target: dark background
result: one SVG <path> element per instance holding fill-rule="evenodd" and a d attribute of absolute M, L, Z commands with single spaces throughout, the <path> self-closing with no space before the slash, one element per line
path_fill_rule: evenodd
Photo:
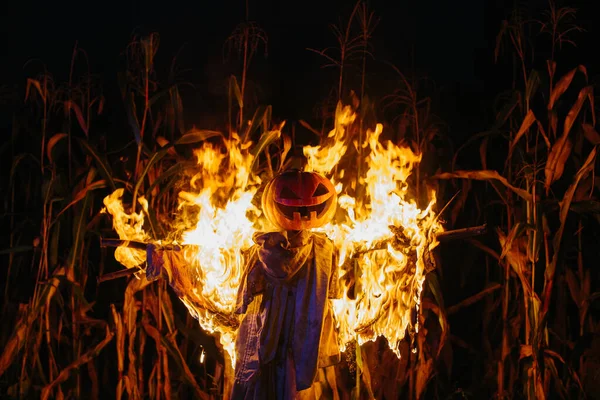
<path fill-rule="evenodd" d="M 0 9 L 1 48 L 0 83 L 9 86 L 24 85 L 25 78 L 39 73 L 41 64 L 26 61 L 39 60 L 58 79 L 67 79 L 74 44 L 87 52 L 93 73 L 100 74 L 107 99 L 118 94 L 116 75 L 121 68 L 124 51 L 133 34 L 160 33 L 157 68 L 167 69 L 176 54 L 186 79 L 198 86 L 184 96 L 187 124 L 202 125 L 226 98 L 225 82 L 231 71 L 223 67 L 224 45 L 227 37 L 245 16 L 245 1 L 182 1 L 60 2 L 40 1 L 4 2 Z M 390 72 L 381 62 L 392 62 L 409 76 L 426 76 L 436 83 L 438 95 L 435 112 L 448 123 L 450 135 L 459 142 L 474 132 L 484 129 L 491 111 L 490 102 L 500 91 L 511 87 L 510 56 L 500 65 L 494 65 L 495 40 L 503 19 L 507 18 L 515 5 L 513 1 L 498 0 L 434 1 L 370 1 L 370 7 L 380 19 L 373 40 L 375 56 L 380 63 L 369 67 L 370 96 L 383 96 L 382 88 L 377 86 L 377 77 Z M 323 59 L 305 48 L 321 49 L 336 44 L 328 26 L 349 15 L 355 2 L 338 0 L 293 2 L 268 0 L 249 0 L 250 19 L 258 22 L 268 35 L 268 58 L 258 53 L 252 64 L 249 78 L 260 84 L 263 102 L 274 106 L 273 114 L 283 120 L 307 119 L 316 105 L 334 85 L 336 70 L 322 70 Z M 593 76 L 594 44 L 599 35 L 593 30 L 592 5 L 580 0 L 568 4 L 579 8 L 578 21 L 589 32 L 576 35 L 579 47 L 572 64 L 584 63 Z M 548 6 L 546 0 L 535 0 L 518 5 L 534 15 Z M 562 62 L 561 67 L 567 69 L 576 66 Z"/>
<path fill-rule="evenodd" d="M 39 59 L 57 79 L 67 79 L 74 45 L 87 51 L 92 73 L 100 74 L 106 97 L 118 96 L 117 71 L 122 69 L 123 53 L 133 34 L 160 33 L 160 47 L 156 60 L 157 68 L 166 70 L 176 54 L 185 79 L 195 84 L 198 89 L 185 94 L 186 123 L 199 125 L 215 123 L 212 117 L 226 100 L 226 79 L 233 71 L 223 68 L 224 44 L 236 25 L 244 20 L 246 3 L 242 0 L 227 1 L 120 1 L 90 2 L 10 1 L 1 6 L 0 21 L 3 60 L 0 64 L 0 84 L 24 85 L 25 78 L 39 72 L 41 64 L 26 62 Z M 374 54 L 378 62 L 369 66 L 369 96 L 384 96 L 385 84 L 377 86 L 379 76 L 390 75 L 390 69 L 382 62 L 391 62 L 409 76 L 426 76 L 435 83 L 437 92 L 435 112 L 447 123 L 450 136 L 459 142 L 486 127 L 492 111 L 491 102 L 499 92 L 510 88 L 512 79 L 510 58 L 507 54 L 499 65 L 494 63 L 494 46 L 502 22 L 516 5 L 530 15 L 539 15 L 548 5 L 547 0 L 537 0 L 519 3 L 508 0 L 468 0 L 456 2 L 438 0 L 410 1 L 375 0 L 368 3 L 380 20 L 373 38 Z M 268 56 L 256 54 L 248 78 L 260 84 L 263 103 L 274 105 L 273 115 L 286 120 L 308 119 L 313 110 L 335 84 L 336 70 L 322 70 L 323 59 L 305 48 L 319 49 L 336 45 L 329 26 L 350 14 L 355 1 L 327 0 L 286 1 L 249 0 L 249 18 L 258 22 L 268 35 Z M 567 49 L 573 56 L 560 64 L 559 68 L 570 69 L 580 63 L 586 64 L 590 76 L 594 76 L 595 45 L 600 37 L 594 27 L 592 2 L 578 0 L 562 4 L 578 8 L 578 21 L 588 32 L 574 35 L 579 48 Z M 540 56 L 538 68 L 544 68 L 545 58 Z"/>

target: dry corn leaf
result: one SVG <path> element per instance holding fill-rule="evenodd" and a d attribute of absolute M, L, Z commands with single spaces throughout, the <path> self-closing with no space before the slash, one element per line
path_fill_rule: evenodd
<path fill-rule="evenodd" d="M 417 400 L 421 398 L 426 388 L 427 384 L 432 376 L 434 369 L 433 359 L 429 358 L 423 362 L 422 358 L 417 365 L 416 395 Z"/>
<path fill-rule="evenodd" d="M 563 133 L 563 136 L 567 136 L 580 112 L 586 99 L 590 99 L 592 113 L 593 115 L 593 107 L 592 86 L 586 86 L 579 92 L 578 97 L 575 103 L 571 108 L 565 118 Z"/>
<path fill-rule="evenodd" d="M 168 358 L 166 350 L 163 346 L 162 348 L 162 356 L 164 376 L 163 388 L 164 394 L 166 399 L 171 399 L 171 395 L 173 391 L 171 385 L 169 369 Z"/>
<path fill-rule="evenodd" d="M 210 138 L 220 136 L 222 137 L 223 135 L 220 131 L 206 130 L 192 129 L 183 135 L 177 140 L 176 140 L 174 144 L 179 145 L 193 144 L 197 143 L 202 142 Z"/>
<path fill-rule="evenodd" d="M 503 251 L 501 253 L 505 255 L 506 259 L 519 278 L 524 291 L 525 296 L 535 295 L 532 291 L 529 281 L 525 275 L 527 268 L 526 269 L 528 258 L 526 252 L 521 251 L 517 246 L 513 246 L 513 242 L 499 229 L 497 229 L 498 238 Z"/>
<path fill-rule="evenodd" d="M 545 169 L 545 183 L 546 193 L 548 194 L 551 185 L 562 176 L 564 169 L 564 164 L 568 159 L 572 149 L 572 143 L 567 135 L 563 135 L 554 144 L 548 158 Z"/>
<path fill-rule="evenodd" d="M 463 209 L 466 203 L 471 187 L 471 180 L 463 180 L 462 184 L 462 188 L 452 208 L 451 213 L 451 224 L 454 226 L 459 215 L 459 214 Z"/>
<path fill-rule="evenodd" d="M 579 182 L 583 179 L 592 171 L 595 164 L 596 156 L 596 146 L 590 153 L 580 170 L 577 172 L 573 181 L 565 193 L 560 204 L 560 225 L 553 239 L 553 248 L 554 252 L 546 267 L 544 279 L 544 304 L 541 319 L 543 319 L 549 308 L 556 266 L 558 261 L 558 257 L 567 216 L 571 207 L 572 200 Z"/>
<path fill-rule="evenodd" d="M 146 332 L 155 342 L 157 351 L 159 358 L 156 363 L 152 373 L 158 372 L 159 367 L 161 364 L 161 358 L 163 361 L 163 365 L 169 365 L 164 361 L 168 359 L 165 348 L 162 343 L 161 335 L 158 329 L 150 324 L 146 317 L 142 322 L 143 327 Z M 166 398 L 170 398 L 170 391 L 171 390 L 167 391 L 167 385 L 170 389 L 169 370 L 164 368 L 163 373 L 164 382 L 162 382 L 163 387 L 161 391 L 161 384 L 157 383 L 156 388 L 157 392 L 165 392 Z M 147 296 L 146 301 L 147 303 L 149 300 Z M 150 379 L 152 381 L 152 375 Z M 158 376 L 156 379 L 159 380 Z"/>
<path fill-rule="evenodd" d="M 592 196 L 594 189 L 594 184 L 597 184 L 598 179 L 594 176 L 590 175 L 581 181 L 576 190 L 573 199 L 576 202 L 581 202 L 588 201 L 592 200 Z"/>
<path fill-rule="evenodd" d="M 37 298 L 34 306 L 29 309 L 29 313 L 20 320 L 16 322 L 14 330 L 9 340 L 5 343 L 0 356 L 0 377 L 8 369 L 21 349 L 25 344 L 28 333 L 38 316 L 44 305 L 49 303 L 57 292 L 60 285 L 61 279 L 65 274 L 65 267 L 60 267 L 55 270 L 51 279 L 44 287 L 41 293 Z"/>
<path fill-rule="evenodd" d="M 539 73 L 535 70 L 531 70 L 528 78 L 526 83 L 525 98 L 525 102 L 528 106 L 534 97 L 539 87 L 540 83 L 540 77 Z"/>
<path fill-rule="evenodd" d="M 438 322 L 441 329 L 441 333 L 435 357 L 437 359 L 440 355 L 441 351 L 445 345 L 448 338 L 449 329 L 449 325 L 446 316 L 450 312 L 445 313 L 438 305 L 427 299 L 423 299 L 422 304 L 423 308 L 432 311 L 438 318 Z"/>
<path fill-rule="evenodd" d="M 600 134 L 596 131 L 592 125 L 584 123 L 582 126 L 585 138 L 589 141 L 594 145 L 599 145 L 600 143 Z"/>
<path fill-rule="evenodd" d="M 533 123 L 537 120 L 532 110 L 530 109 L 524 119 L 518 131 L 510 145 L 508 159 L 510 159 L 515 148 L 518 142 L 529 129 Z"/>
<path fill-rule="evenodd" d="M 463 179 L 486 180 L 496 180 L 503 184 L 506 187 L 525 200 L 529 201 L 533 200 L 531 194 L 524 190 L 511 185 L 508 181 L 495 170 L 490 170 L 470 171 L 460 170 L 450 173 L 448 172 L 434 175 L 431 179 L 451 179 L 458 178 Z"/>
<path fill-rule="evenodd" d="M 98 100 L 98 109 L 97 111 L 98 115 L 101 115 L 104 109 L 105 101 L 105 100 L 104 96 L 99 96 L 91 102 L 90 106 L 93 105 L 96 100 Z"/>
<path fill-rule="evenodd" d="M 145 319 L 142 323 L 144 329 L 149 336 L 154 340 L 156 344 L 160 347 L 161 343 L 161 335 L 157 328 L 153 326 L 146 320 Z"/>
<path fill-rule="evenodd" d="M 154 399 L 159 398 L 159 396 L 157 396 L 157 392 L 161 393 L 159 389 L 160 383 L 156 381 L 155 382 L 158 368 L 158 364 L 156 363 L 155 363 L 152 369 L 148 378 L 148 392 L 149 398 Z"/>
<path fill-rule="evenodd" d="M 550 363 L 555 364 L 553 358 L 561 362 L 568 370 L 570 375 L 574 380 L 577 384 L 580 389 L 583 390 L 583 387 L 580 380 L 578 375 L 564 359 L 561 355 L 554 351 L 549 349 L 544 349 L 544 361 L 547 363 L 552 362 Z"/>
<path fill-rule="evenodd" d="M 504 258 L 509 251 L 513 248 L 513 243 L 519 236 L 522 232 L 523 228 L 523 224 L 517 222 L 512 228 L 502 244 L 502 251 L 499 258 Z"/>
<path fill-rule="evenodd" d="M 80 190 L 73 196 L 73 200 L 62 209 L 59 212 L 54 218 L 54 221 L 57 221 L 59 216 L 68 210 L 72 206 L 80 201 L 87 195 L 89 191 L 106 188 L 108 186 L 106 180 L 99 180 L 88 184 Z"/>
<path fill-rule="evenodd" d="M 165 137 L 161 136 L 157 136 L 156 139 L 157 143 L 160 147 L 164 147 L 168 145 L 169 143 L 169 142 Z"/>
<path fill-rule="evenodd" d="M 591 282 L 590 269 L 586 269 L 584 273 L 584 277 L 583 280 L 581 287 L 583 298 L 587 300 L 590 296 L 591 288 Z"/>
<path fill-rule="evenodd" d="M 311 126 L 307 122 L 303 120 L 299 120 L 300 125 L 307 129 L 317 136 L 320 137 L 322 136 L 322 133 L 318 131 Z"/>
<path fill-rule="evenodd" d="M 289 135 L 283 134 L 283 150 L 280 156 L 280 165 L 279 170 L 281 171 L 282 170 L 285 163 L 286 158 L 290 150 L 291 150 L 292 144 L 291 137 L 290 139 Z"/>
<path fill-rule="evenodd" d="M 124 322 L 127 332 L 130 336 L 133 335 L 137 324 L 136 322 L 137 318 L 138 306 L 135 297 L 135 293 L 142 290 L 151 283 L 143 276 L 139 279 L 131 279 L 125 291 L 123 310 L 125 315 Z"/>
<path fill-rule="evenodd" d="M 557 113 L 553 110 L 549 112 L 549 121 L 550 135 L 552 138 L 556 137 L 558 129 L 558 118 Z"/>
<path fill-rule="evenodd" d="M 463 308 L 473 304 L 484 298 L 484 297 L 493 292 L 502 288 L 502 285 L 498 283 L 492 283 L 484 289 L 478 293 L 469 297 L 450 307 L 448 307 L 447 312 L 448 315 L 451 315 Z"/>
<path fill-rule="evenodd" d="M 48 159 L 49 159 L 50 163 L 53 163 L 52 151 L 55 145 L 62 139 L 67 137 L 68 135 L 65 133 L 58 133 L 54 135 L 48 140 L 47 148 L 46 149 Z"/>
<path fill-rule="evenodd" d="M 543 126 L 541 122 L 537 121 L 537 123 L 538 129 L 541 134 L 548 149 L 552 148 L 551 147 L 551 144 L 549 139 Z"/>
<path fill-rule="evenodd" d="M 124 369 L 125 338 L 123 322 L 121 315 L 115 308 L 114 304 L 111 304 L 111 309 L 115 325 L 116 333 L 117 366 L 119 375 L 119 386 L 121 386 L 123 377 L 122 377 Z M 123 390 L 117 390 L 117 397 L 121 396 Z"/>
<path fill-rule="evenodd" d="M 479 150 L 481 163 L 484 170 L 487 169 L 487 147 L 489 140 L 489 136 L 485 136 L 487 137 L 484 137 L 480 145 L 480 146 Z"/>
<path fill-rule="evenodd" d="M 87 364 L 88 375 L 90 379 L 91 382 L 90 397 L 91 400 L 95 400 L 99 398 L 99 384 L 97 371 L 94 362 L 94 360 L 90 360 Z"/>
<path fill-rule="evenodd" d="M 135 344 L 136 332 L 129 335 L 128 354 L 129 361 L 127 373 L 127 381 L 125 386 L 128 395 L 128 399 L 134 399 L 132 400 L 142 399 L 142 396 L 140 394 L 140 386 L 139 386 L 141 379 L 138 375 L 136 355 L 140 354 L 135 351 Z"/>
<path fill-rule="evenodd" d="M 79 369 L 80 366 L 87 363 L 98 355 L 103 348 L 112 340 L 114 333 L 109 330 L 108 325 L 106 328 L 106 335 L 104 339 L 93 348 L 89 350 L 79 358 L 63 369 L 57 377 L 49 384 L 44 387 L 42 391 L 41 398 L 43 400 L 47 400 L 49 397 L 53 388 L 59 384 L 66 381 L 70 375 L 71 371 L 75 369 Z"/>
<path fill-rule="evenodd" d="M 519 360 L 523 359 L 524 358 L 531 357 L 532 355 L 532 346 L 530 345 L 521 345 L 520 348 L 519 356 Z"/>
<path fill-rule="evenodd" d="M 573 300 L 579 307 L 581 303 L 581 297 L 580 286 L 578 281 L 575 275 L 571 269 L 567 267 L 566 272 L 566 279 L 570 294 Z"/>
<path fill-rule="evenodd" d="M 165 137 L 161 136 L 157 136 L 156 139 L 158 145 L 162 148 L 169 146 L 170 143 Z M 167 151 L 168 154 L 174 156 L 178 155 L 174 147 L 169 147 L 169 149 Z"/>
<path fill-rule="evenodd" d="M 585 76 L 587 81 L 587 69 L 582 65 L 578 66 L 567 73 L 557 82 L 552 91 L 548 105 L 548 110 L 551 110 L 558 99 L 569 87 L 573 79 L 576 72 L 578 71 L 582 72 Z"/>
<path fill-rule="evenodd" d="M 556 62 L 551 60 L 547 60 L 547 69 L 550 76 L 552 77 L 555 75 L 556 69 Z"/>
<path fill-rule="evenodd" d="M 26 90 L 25 101 L 27 101 L 29 96 L 30 91 L 32 86 L 36 89 L 38 93 L 44 102 L 45 104 L 46 100 L 46 91 L 41 89 L 41 85 L 39 81 L 34 79 L 29 78 L 27 79 Z"/>
<path fill-rule="evenodd" d="M 81 108 L 75 103 L 73 101 L 67 100 L 64 104 L 65 109 L 65 113 L 68 114 L 70 110 L 73 110 L 75 114 L 78 121 L 80 127 L 87 137 L 88 137 L 89 132 L 89 128 L 84 118 Z"/>
<path fill-rule="evenodd" d="M 542 380 L 542 374 L 541 372 L 542 370 L 537 362 L 535 362 L 537 374 L 535 376 L 536 381 L 535 382 L 535 397 L 533 397 L 537 400 L 545 400 L 547 397 L 546 391 L 544 390 L 544 386 Z"/>

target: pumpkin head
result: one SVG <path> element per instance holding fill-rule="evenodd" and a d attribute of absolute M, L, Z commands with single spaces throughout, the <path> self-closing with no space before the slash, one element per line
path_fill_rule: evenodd
<path fill-rule="evenodd" d="M 268 220 L 275 225 L 284 230 L 301 230 L 319 227 L 329 222 L 335 213 L 337 196 L 333 184 L 325 177 L 316 173 L 292 170 L 281 173 L 268 183 L 262 195 L 262 208 Z"/>

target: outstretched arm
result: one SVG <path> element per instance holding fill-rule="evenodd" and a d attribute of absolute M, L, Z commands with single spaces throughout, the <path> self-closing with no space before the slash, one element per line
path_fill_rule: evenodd
<path fill-rule="evenodd" d="M 202 297 L 196 289 L 197 279 L 192 269 L 184 256 L 183 247 L 179 246 L 164 248 L 160 246 L 152 244 L 148 244 L 146 250 L 147 265 L 146 272 L 146 276 L 148 280 L 154 280 L 165 276 L 168 280 L 169 284 L 190 310 L 196 312 L 205 312 L 214 316 L 218 321 L 220 325 L 224 325 L 237 330 L 240 321 L 234 316 L 225 314 L 212 305 L 210 301 Z M 192 314 L 197 318 L 199 316 Z"/>

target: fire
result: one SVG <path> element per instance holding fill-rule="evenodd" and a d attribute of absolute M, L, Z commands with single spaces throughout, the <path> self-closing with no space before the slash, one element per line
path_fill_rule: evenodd
<path fill-rule="evenodd" d="M 248 249 L 252 244 L 252 235 L 255 231 L 253 220 L 261 213 L 251 202 L 261 182 L 257 176 L 250 174 L 253 158 L 249 153 L 243 154 L 239 137 L 235 136 L 231 141 L 225 140 L 226 154 L 212 144 L 205 144 L 195 152 L 200 170 L 191 180 L 191 192 L 183 191 L 179 193 L 180 201 L 178 209 L 182 212 L 175 230 L 182 231 L 181 242 L 184 246 L 184 257 L 188 265 L 196 274 L 196 285 L 192 290 L 207 305 L 210 312 L 205 309 L 199 309 L 182 298 L 193 316 L 198 319 L 203 329 L 209 332 L 219 332 L 222 346 L 234 361 L 235 330 L 231 327 L 220 325 L 212 310 L 216 310 L 223 315 L 232 315 L 244 264 L 241 249 Z M 192 228 L 186 230 L 186 226 L 195 219 L 196 223 Z M 189 215 L 195 211 L 199 213 L 194 217 Z M 255 217 L 248 218 L 249 213 Z"/>
<path fill-rule="evenodd" d="M 338 193 L 338 212 L 334 221 L 319 230 L 326 232 L 336 246 L 340 273 L 339 279 L 343 284 L 343 298 L 332 300 L 341 341 L 339 345 L 342 352 L 352 340 L 360 344 L 384 335 L 392 350 L 399 356 L 398 344 L 410 328 L 419 329 L 410 316 L 418 308 L 425 275 L 424 254 L 436 246 L 435 234 L 443 230 L 434 213 L 435 193 L 430 193 L 428 206 L 421 210 L 409 197 L 407 180 L 413 168 L 422 158 L 408 148 L 380 140 L 383 128 L 381 124 L 367 131 L 364 143 L 352 142 L 350 128 L 356 117 L 351 108 L 339 106 L 337 111 L 335 127 L 320 146 L 303 148 L 309 164 L 306 168 L 327 175 L 334 184 Z M 242 143 L 237 135 L 223 140 L 224 146 L 205 143 L 195 151 L 199 171 L 185 183 L 187 189 L 180 191 L 177 215 L 168 243 L 183 245 L 184 268 L 191 281 L 190 286 L 177 294 L 205 331 L 219 334 L 220 342 L 234 363 L 234 346 L 237 324 L 224 323 L 223 316 L 235 321 L 234 307 L 244 264 L 244 251 L 253 245 L 252 235 L 266 226 L 261 212 L 252 201 L 262 183 L 259 177 L 251 172 L 255 156 L 249 151 L 250 143 Z M 119 189 L 105 199 L 106 210 L 113 216 L 114 227 L 121 239 L 150 242 L 150 236 L 142 230 L 144 213 L 126 213 L 121 202 L 123 191 Z M 343 159 L 349 149 L 361 147 L 366 157 L 364 172 L 358 177 L 356 168 L 343 168 Z M 127 267 L 140 266 L 145 260 L 144 253 L 119 247 L 117 259 Z M 361 195 L 357 196 L 357 187 L 364 188 Z M 142 208 L 147 207 L 147 201 L 141 198 Z"/>
<path fill-rule="evenodd" d="M 366 188 L 366 201 L 359 205 L 356 198 L 344 193 L 344 185 L 337 185 L 339 197 L 339 207 L 346 212 L 346 220 L 328 225 L 324 229 L 339 251 L 340 280 L 345 285 L 343 298 L 334 300 L 334 308 L 342 341 L 340 345 L 342 350 L 354 339 L 360 344 L 384 335 L 390 347 L 399 357 L 398 343 L 404 338 L 407 327 L 411 324 L 411 315 L 414 308 L 419 306 L 422 287 L 425 278 L 423 254 L 437 245 L 433 234 L 442 230 L 433 211 L 436 193 L 431 193 L 429 205 L 421 211 L 414 200 L 406 200 L 408 189 L 407 180 L 413 168 L 421 159 L 421 155 L 415 155 L 409 148 L 397 146 L 389 141 L 381 143 L 379 138 L 384 127 L 378 123 L 374 131 L 367 131 L 367 146 L 369 150 L 366 175 L 359 180 Z M 304 152 L 309 158 L 309 164 L 315 171 L 325 173 L 330 166 L 331 153 L 322 149 L 308 148 Z M 404 241 L 399 247 L 394 241 L 398 236 L 398 229 Z M 339 170 L 338 177 L 348 179 L 344 170 Z M 354 275 L 352 281 L 344 277 L 349 274 Z"/>
<path fill-rule="evenodd" d="M 129 213 L 125 211 L 124 207 L 121 201 L 123 195 L 124 189 L 120 188 L 115 191 L 104 199 L 106 210 L 113 216 L 113 227 L 121 239 L 144 242 L 150 239 L 149 235 L 143 230 L 144 216 L 142 212 L 138 213 L 134 212 Z M 128 268 L 133 268 L 143 263 L 146 259 L 146 255 L 144 251 L 137 249 L 132 249 L 125 246 L 121 246 L 116 249 L 115 254 L 115 259 Z M 140 197 L 138 201 L 144 210 L 147 210 L 148 204 L 144 197 Z"/>

